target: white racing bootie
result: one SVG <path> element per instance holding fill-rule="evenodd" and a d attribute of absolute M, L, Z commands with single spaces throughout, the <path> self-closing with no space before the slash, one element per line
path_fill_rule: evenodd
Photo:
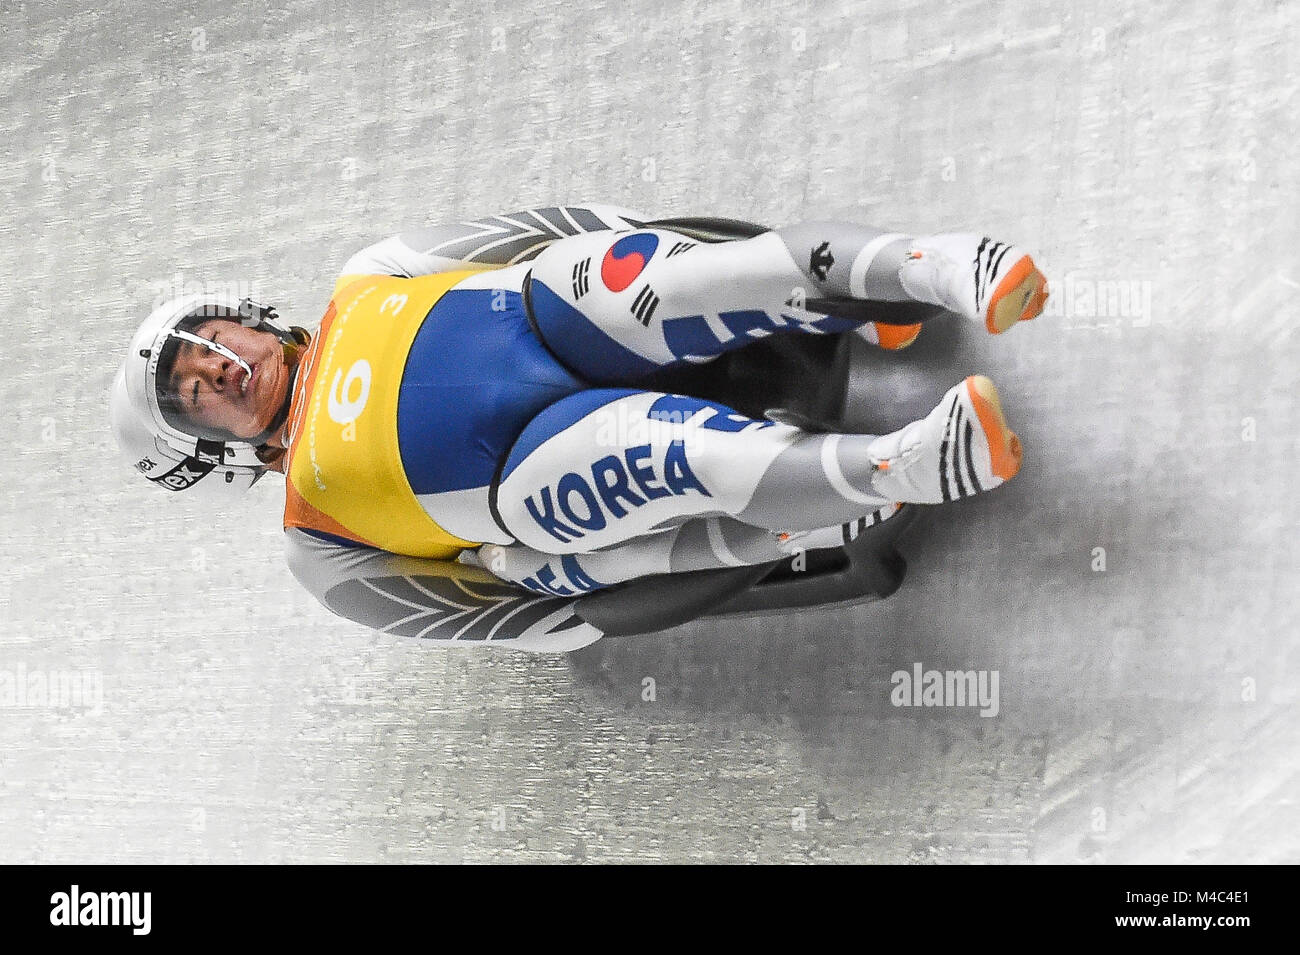
<path fill-rule="evenodd" d="M 907 293 L 917 300 L 940 306 L 984 325 L 991 334 L 1000 334 L 1018 322 L 1033 319 L 1042 312 L 1049 293 L 1046 278 L 1026 252 L 1017 246 L 974 234 L 944 234 L 918 238 L 899 270 L 899 279 Z"/>
<path fill-rule="evenodd" d="M 868 450 L 873 467 L 872 483 L 875 491 L 886 498 L 909 503 L 937 504 L 966 497 L 997 487 L 1015 475 L 1020 468 L 1022 454 L 1019 439 L 1008 427 L 994 383 L 986 376 L 971 376 L 950 390 L 927 417 L 874 440 Z"/>

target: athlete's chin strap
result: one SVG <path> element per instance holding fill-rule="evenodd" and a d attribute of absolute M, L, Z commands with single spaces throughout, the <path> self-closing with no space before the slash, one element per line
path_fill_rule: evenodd
<path fill-rule="evenodd" d="M 238 309 L 241 323 L 247 327 L 258 328 L 265 326 L 280 339 L 283 349 L 284 362 L 290 373 L 283 403 L 264 432 L 251 441 L 259 447 L 280 432 L 286 422 L 294 394 L 302 350 L 311 342 L 311 334 L 305 329 L 295 325 L 285 328 L 279 324 L 279 316 L 274 306 L 260 303 L 246 297 L 239 302 Z"/>
<path fill-rule="evenodd" d="M 280 408 L 263 433 L 250 440 L 254 445 L 259 447 L 281 432 L 287 420 L 296 386 L 299 369 L 298 359 L 301 353 L 301 346 L 286 343 L 284 347 L 286 364 L 289 368 L 289 378 L 284 398 Z"/>
<path fill-rule="evenodd" d="M 284 362 L 289 371 L 289 378 L 281 406 L 265 430 L 249 442 L 259 447 L 280 433 L 287 420 L 297 382 L 303 348 L 310 342 L 310 334 L 301 327 L 294 326 L 289 329 L 286 337 L 281 334 Z"/>

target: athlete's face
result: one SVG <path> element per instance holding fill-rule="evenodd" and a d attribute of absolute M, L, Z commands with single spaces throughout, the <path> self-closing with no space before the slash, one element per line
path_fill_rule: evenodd
<path fill-rule="evenodd" d="M 192 331 L 196 336 L 215 341 L 234 352 L 251 367 L 251 376 L 237 363 L 211 350 L 186 342 L 181 345 L 173 367 L 169 390 L 178 395 L 185 415 L 196 423 L 225 430 L 241 438 L 253 438 L 263 433 L 270 425 L 284 401 L 289 381 L 289 370 L 285 364 L 283 348 L 278 338 L 271 333 L 248 328 L 236 322 L 214 319 L 200 325 Z"/>

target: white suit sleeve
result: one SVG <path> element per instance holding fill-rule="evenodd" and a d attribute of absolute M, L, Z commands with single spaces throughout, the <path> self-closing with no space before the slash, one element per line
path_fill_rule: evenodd
<path fill-rule="evenodd" d="M 566 236 L 596 231 L 637 228 L 649 217 L 604 203 L 535 208 L 463 222 L 434 226 L 393 235 L 356 253 L 345 264 L 339 275 L 387 275 L 411 277 L 471 267 L 503 267 L 532 259 L 551 243 Z"/>
<path fill-rule="evenodd" d="M 467 647 L 502 647 L 535 652 L 568 652 L 600 640 L 602 632 L 579 616 L 572 600 L 537 595 L 499 580 L 484 570 L 452 561 L 403 557 L 368 547 L 348 547 L 293 528 L 286 530 L 286 553 L 293 576 L 332 613 L 383 633 L 426 641 L 433 645 Z"/>

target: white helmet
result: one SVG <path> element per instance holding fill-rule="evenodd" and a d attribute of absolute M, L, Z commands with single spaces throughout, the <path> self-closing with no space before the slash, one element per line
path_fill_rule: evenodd
<path fill-rule="evenodd" d="M 245 299 L 215 294 L 194 294 L 171 300 L 153 311 L 133 336 L 127 356 L 112 383 L 109 402 L 110 422 L 117 443 L 134 467 L 153 483 L 177 492 L 197 486 L 206 496 L 233 497 L 254 484 L 269 468 L 256 451 L 283 423 L 293 385 L 287 391 L 284 405 L 265 433 L 249 440 L 187 422 L 159 394 L 158 369 L 165 352 L 173 353 L 185 341 L 213 351 L 249 370 L 243 359 L 225 346 L 193 334 L 192 328 L 214 318 L 237 321 L 246 326 L 275 334 L 283 343 L 290 368 L 296 364 L 298 351 L 310 338 L 304 329 L 279 326 L 274 308 Z"/>

